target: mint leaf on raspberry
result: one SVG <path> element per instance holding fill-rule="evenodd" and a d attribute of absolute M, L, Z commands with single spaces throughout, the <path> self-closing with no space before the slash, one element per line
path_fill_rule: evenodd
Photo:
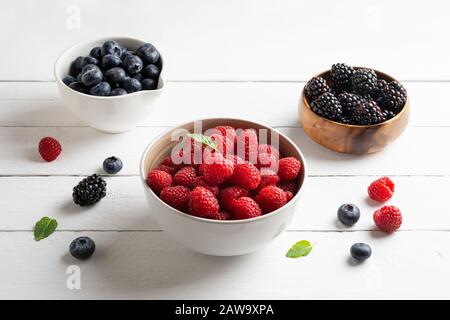
<path fill-rule="evenodd" d="M 188 134 L 188 136 L 194 140 L 203 144 L 210 147 L 216 151 L 218 151 L 218 147 L 217 144 L 211 137 L 200 134 Z"/>
<path fill-rule="evenodd" d="M 52 218 L 47 217 L 43 217 L 35 224 L 34 231 L 34 236 L 36 241 L 39 241 L 49 236 L 54 232 L 58 225 L 56 220 Z"/>
<path fill-rule="evenodd" d="M 313 247 L 312 246 L 310 242 L 306 240 L 301 240 L 296 243 L 290 248 L 286 254 L 286 257 L 293 258 L 297 258 L 307 256 L 311 251 Z"/>

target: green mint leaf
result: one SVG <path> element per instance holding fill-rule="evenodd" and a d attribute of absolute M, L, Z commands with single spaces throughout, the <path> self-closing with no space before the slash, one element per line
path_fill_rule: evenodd
<path fill-rule="evenodd" d="M 36 241 L 39 241 L 49 236 L 54 232 L 57 227 L 57 222 L 55 219 L 47 217 L 43 217 L 35 224 L 34 231 L 34 236 Z"/>
<path fill-rule="evenodd" d="M 211 137 L 200 134 L 188 134 L 188 136 L 196 141 L 206 145 L 207 146 L 208 146 L 216 151 L 218 151 L 218 147 L 217 144 Z"/>
<path fill-rule="evenodd" d="M 311 251 L 313 247 L 312 246 L 310 242 L 306 240 L 301 240 L 293 245 L 288 251 L 286 254 L 286 257 L 293 258 L 303 257 L 308 255 Z"/>

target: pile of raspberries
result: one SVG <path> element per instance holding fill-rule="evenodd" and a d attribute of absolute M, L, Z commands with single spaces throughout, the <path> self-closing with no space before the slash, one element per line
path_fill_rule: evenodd
<path fill-rule="evenodd" d="M 217 220 L 236 220 L 254 218 L 274 211 L 282 207 L 294 197 L 299 187 L 297 179 L 302 170 L 302 163 L 293 157 L 281 157 L 279 150 L 268 144 L 259 144 L 256 130 L 252 129 L 237 130 L 230 126 L 219 126 L 214 128 L 214 133 L 208 136 L 218 146 L 213 150 L 210 145 L 204 144 L 189 138 L 178 154 L 184 161 L 180 164 L 175 164 L 172 156 L 166 157 L 159 166 L 149 172 L 146 180 L 149 187 L 166 203 L 172 207 L 186 213 L 199 217 Z M 200 148 L 201 159 L 199 165 L 194 159 L 195 150 Z M 237 149 L 244 150 L 238 157 Z"/>

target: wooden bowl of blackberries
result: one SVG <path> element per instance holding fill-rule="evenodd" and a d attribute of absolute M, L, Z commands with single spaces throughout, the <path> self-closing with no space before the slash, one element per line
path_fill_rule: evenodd
<path fill-rule="evenodd" d="M 410 110 L 407 92 L 403 85 L 392 77 L 382 72 L 373 69 L 361 67 L 353 67 L 343 63 L 339 63 L 332 65 L 331 69 L 320 74 L 308 81 L 303 90 L 300 105 L 300 121 L 304 130 L 311 139 L 325 147 L 338 152 L 356 154 L 367 154 L 379 151 L 400 136 L 406 128 L 408 123 Z"/>

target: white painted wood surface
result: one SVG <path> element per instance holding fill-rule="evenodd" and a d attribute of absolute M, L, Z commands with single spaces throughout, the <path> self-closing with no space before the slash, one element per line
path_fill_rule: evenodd
<path fill-rule="evenodd" d="M 298 299 L 321 298 L 449 298 L 450 272 L 450 218 L 447 199 L 450 186 L 450 110 L 447 100 L 450 84 L 449 42 L 445 41 L 450 22 L 447 18 L 449 1 L 305 1 L 143 1 L 31 1 L 21 0 L 2 7 L 0 14 L 2 57 L 0 61 L 0 239 L 0 298 L 89 298 L 193 298 L 275 298 Z M 209 257 L 190 252 L 166 236 L 153 219 L 145 201 L 138 176 L 138 164 L 143 149 L 155 136 L 171 126 L 193 119 L 218 116 L 238 117 L 262 122 L 276 127 L 294 140 L 304 152 L 309 164 L 310 178 L 292 224 L 282 236 L 263 250 L 247 256 L 228 258 Z M 167 88 L 152 116 L 134 131 L 120 135 L 105 135 L 85 126 L 65 110 L 52 80 L 52 64 L 61 50 L 77 41 L 106 35 L 126 35 L 147 39 L 158 45 L 166 59 Z M 297 108 L 299 96 L 305 80 L 337 61 L 378 68 L 404 81 L 409 92 L 413 111 L 409 127 L 399 140 L 380 153 L 361 157 L 333 153 L 308 140 L 298 122 Z M 398 189 L 390 203 L 399 206 L 405 214 L 402 231 L 390 236 L 373 230 L 372 213 L 378 206 L 367 200 L 365 190 L 370 181 L 381 175 L 392 175 Z M 78 209 L 71 201 L 71 188 L 84 176 L 98 171 L 104 158 L 113 154 L 123 158 L 125 166 L 119 176 L 107 177 L 109 195 L 97 205 L 87 210 Z M 89 235 L 96 241 L 98 250 L 91 260 L 81 263 L 68 256 L 69 242 L 78 235 Z M 58 160 L 50 164 L 42 162 L 35 150 L 40 137 L 54 135 L 63 143 L 64 152 Z M 363 210 L 360 222 L 351 229 L 336 223 L 336 208 L 344 202 L 354 202 Z M 58 218 L 59 230 L 49 238 L 37 243 L 33 240 L 32 227 L 43 214 Z M 361 265 L 354 265 L 349 258 L 349 248 L 355 241 L 372 244 L 373 258 Z M 307 259 L 291 260 L 283 256 L 291 244 L 305 238 L 316 244 Z M 82 274 L 82 290 L 68 290 L 66 267 L 79 264 Z"/>

